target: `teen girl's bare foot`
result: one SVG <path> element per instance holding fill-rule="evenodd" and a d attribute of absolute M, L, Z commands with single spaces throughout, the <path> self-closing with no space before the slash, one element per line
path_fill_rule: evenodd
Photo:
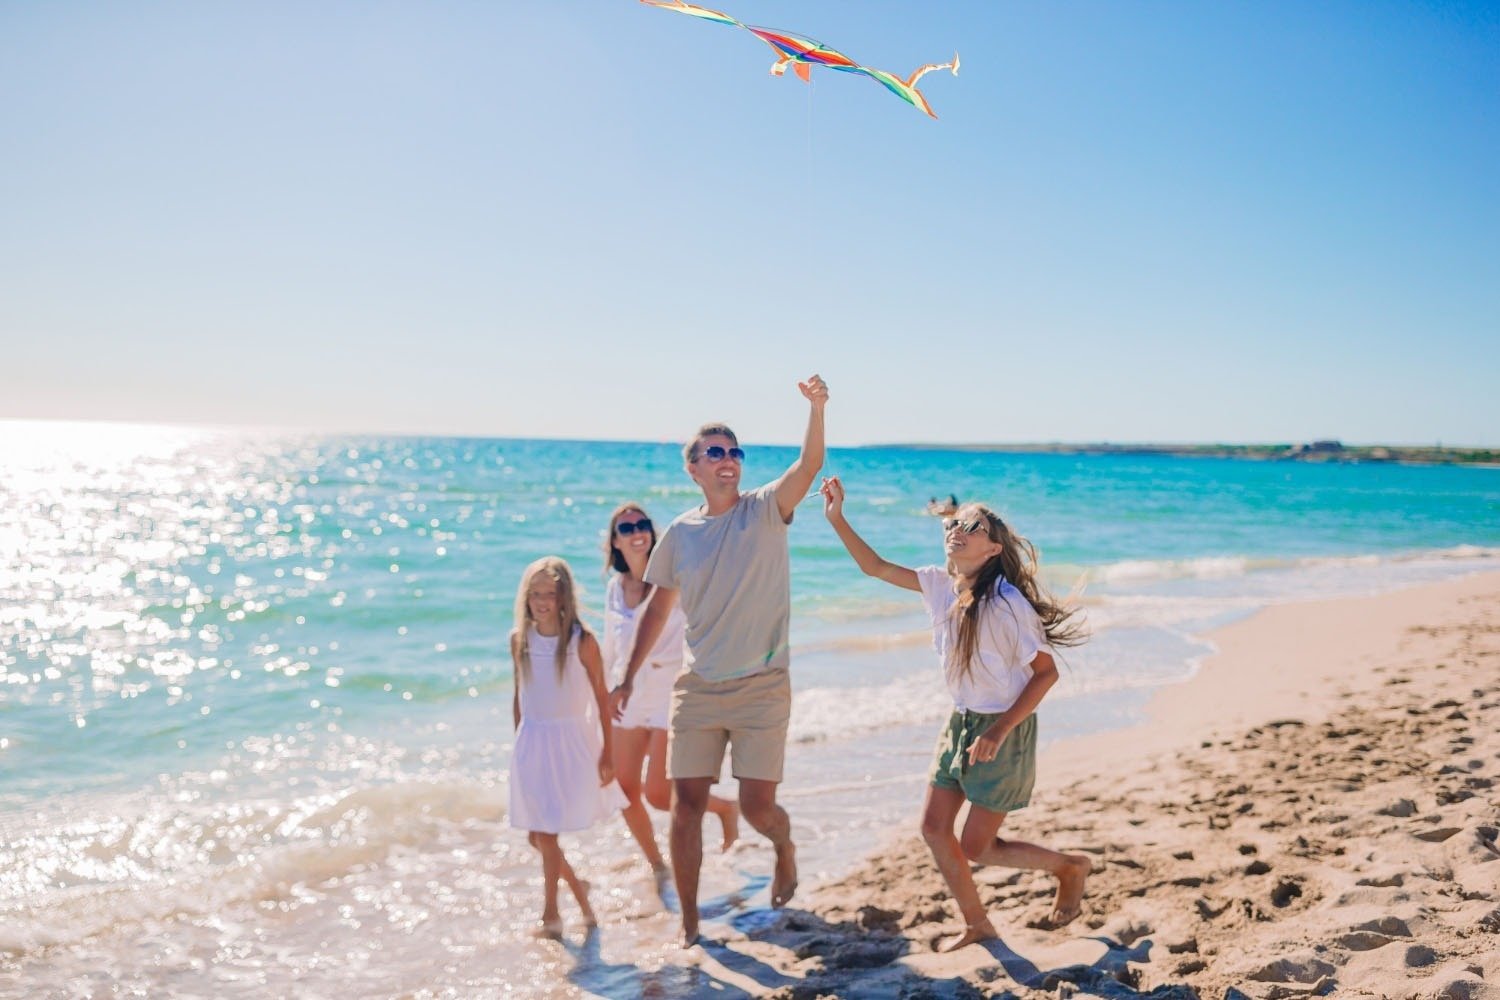
<path fill-rule="evenodd" d="M 1091 863 L 1087 857 L 1082 855 L 1068 855 L 1068 865 L 1058 874 L 1058 887 L 1053 908 L 1047 919 L 1048 926 L 1052 929 L 1058 929 L 1070 923 L 1080 915 L 1082 899 L 1086 881 L 1092 869 Z"/>
<path fill-rule="evenodd" d="M 962 935 L 940 948 L 941 952 L 953 952 L 975 943 L 998 938 L 998 933 L 986 916 L 974 924 L 967 924 Z"/>
<path fill-rule="evenodd" d="M 734 803 L 730 803 L 728 808 L 719 813 L 722 829 L 722 835 L 721 852 L 727 852 L 737 840 L 739 835 L 739 806 Z"/>
<path fill-rule="evenodd" d="M 778 848 L 774 875 L 771 890 L 771 904 L 773 908 L 780 908 L 790 901 L 796 891 L 798 878 L 795 860 L 795 845 L 788 839 L 784 849 Z"/>

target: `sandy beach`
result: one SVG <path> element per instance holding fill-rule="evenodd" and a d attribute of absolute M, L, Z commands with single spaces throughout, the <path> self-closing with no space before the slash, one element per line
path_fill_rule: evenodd
<path fill-rule="evenodd" d="M 916 831 L 918 805 L 892 821 L 913 833 L 778 914 L 754 911 L 693 953 L 700 975 L 752 995 L 894 997 L 1252 997 L 1266 1000 L 1325 995 L 1469 999 L 1500 995 L 1500 606 L 1500 574 L 1489 573 L 1373 597 L 1274 606 L 1211 636 L 1218 649 L 1190 682 L 1160 691 L 1143 726 L 1053 746 L 1043 755 L 1036 799 L 1001 831 L 1089 855 L 1094 865 L 1082 918 L 1060 931 L 1040 929 L 1053 889 L 1042 876 L 984 867 L 975 873 L 1001 939 L 946 954 L 933 950 L 960 931 L 957 913 Z"/>

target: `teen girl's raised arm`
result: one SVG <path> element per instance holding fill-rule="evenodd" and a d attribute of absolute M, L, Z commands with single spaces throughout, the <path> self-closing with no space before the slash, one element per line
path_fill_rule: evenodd
<path fill-rule="evenodd" d="M 513 666 L 513 728 L 518 729 L 521 721 L 521 711 L 519 693 L 518 635 L 514 630 L 509 637 L 511 657 Z"/>
<path fill-rule="evenodd" d="M 601 652 L 598 642 L 591 633 L 585 632 L 580 638 L 579 657 L 588 675 L 589 682 L 594 694 L 602 732 L 603 745 L 598 764 L 600 786 L 607 785 L 614 777 L 612 758 L 612 726 L 609 707 L 609 697 L 605 682 Z"/>
<path fill-rule="evenodd" d="M 844 488 L 837 476 L 823 479 L 820 491 L 825 501 L 825 515 L 840 539 L 861 570 L 867 575 L 905 589 L 920 592 L 921 588 L 916 572 L 912 569 L 885 560 L 850 526 L 843 514 Z"/>

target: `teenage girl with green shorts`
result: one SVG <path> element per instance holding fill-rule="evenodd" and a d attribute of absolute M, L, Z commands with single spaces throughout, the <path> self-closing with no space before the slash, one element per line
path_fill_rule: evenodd
<path fill-rule="evenodd" d="M 1087 637 L 1073 610 L 1056 604 L 1039 585 L 1035 548 L 983 504 L 965 504 L 944 522 L 946 565 L 913 569 L 884 560 L 851 528 L 843 513 L 844 487 L 837 477 L 822 480 L 827 519 L 864 574 L 921 594 L 955 708 L 939 737 L 922 819 L 922 833 L 963 916 L 966 931 L 943 950 L 951 950 L 998 936 L 979 898 L 969 862 L 1049 871 L 1059 882 L 1048 925 L 1059 928 L 1078 917 L 1090 863 L 1086 856 L 1063 854 L 1035 844 L 1003 839 L 997 835 L 1007 813 L 1028 805 L 1035 776 L 1036 708 L 1058 677 L 1051 647 L 1080 645 Z M 956 819 L 966 800 L 971 808 L 961 832 L 955 836 Z"/>

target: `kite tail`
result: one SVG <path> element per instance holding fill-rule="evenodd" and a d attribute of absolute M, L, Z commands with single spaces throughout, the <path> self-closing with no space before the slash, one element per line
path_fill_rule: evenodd
<path fill-rule="evenodd" d="M 731 16 L 723 12 L 678 0 L 640 0 L 643 4 L 670 10 L 733 27 L 744 28 L 746 26 Z"/>
<path fill-rule="evenodd" d="M 910 75 L 905 82 L 907 86 L 914 89 L 918 81 L 926 74 L 936 70 L 950 69 L 953 75 L 957 76 L 959 72 L 959 57 L 957 53 L 951 62 L 938 64 L 928 64 L 919 68 Z"/>

